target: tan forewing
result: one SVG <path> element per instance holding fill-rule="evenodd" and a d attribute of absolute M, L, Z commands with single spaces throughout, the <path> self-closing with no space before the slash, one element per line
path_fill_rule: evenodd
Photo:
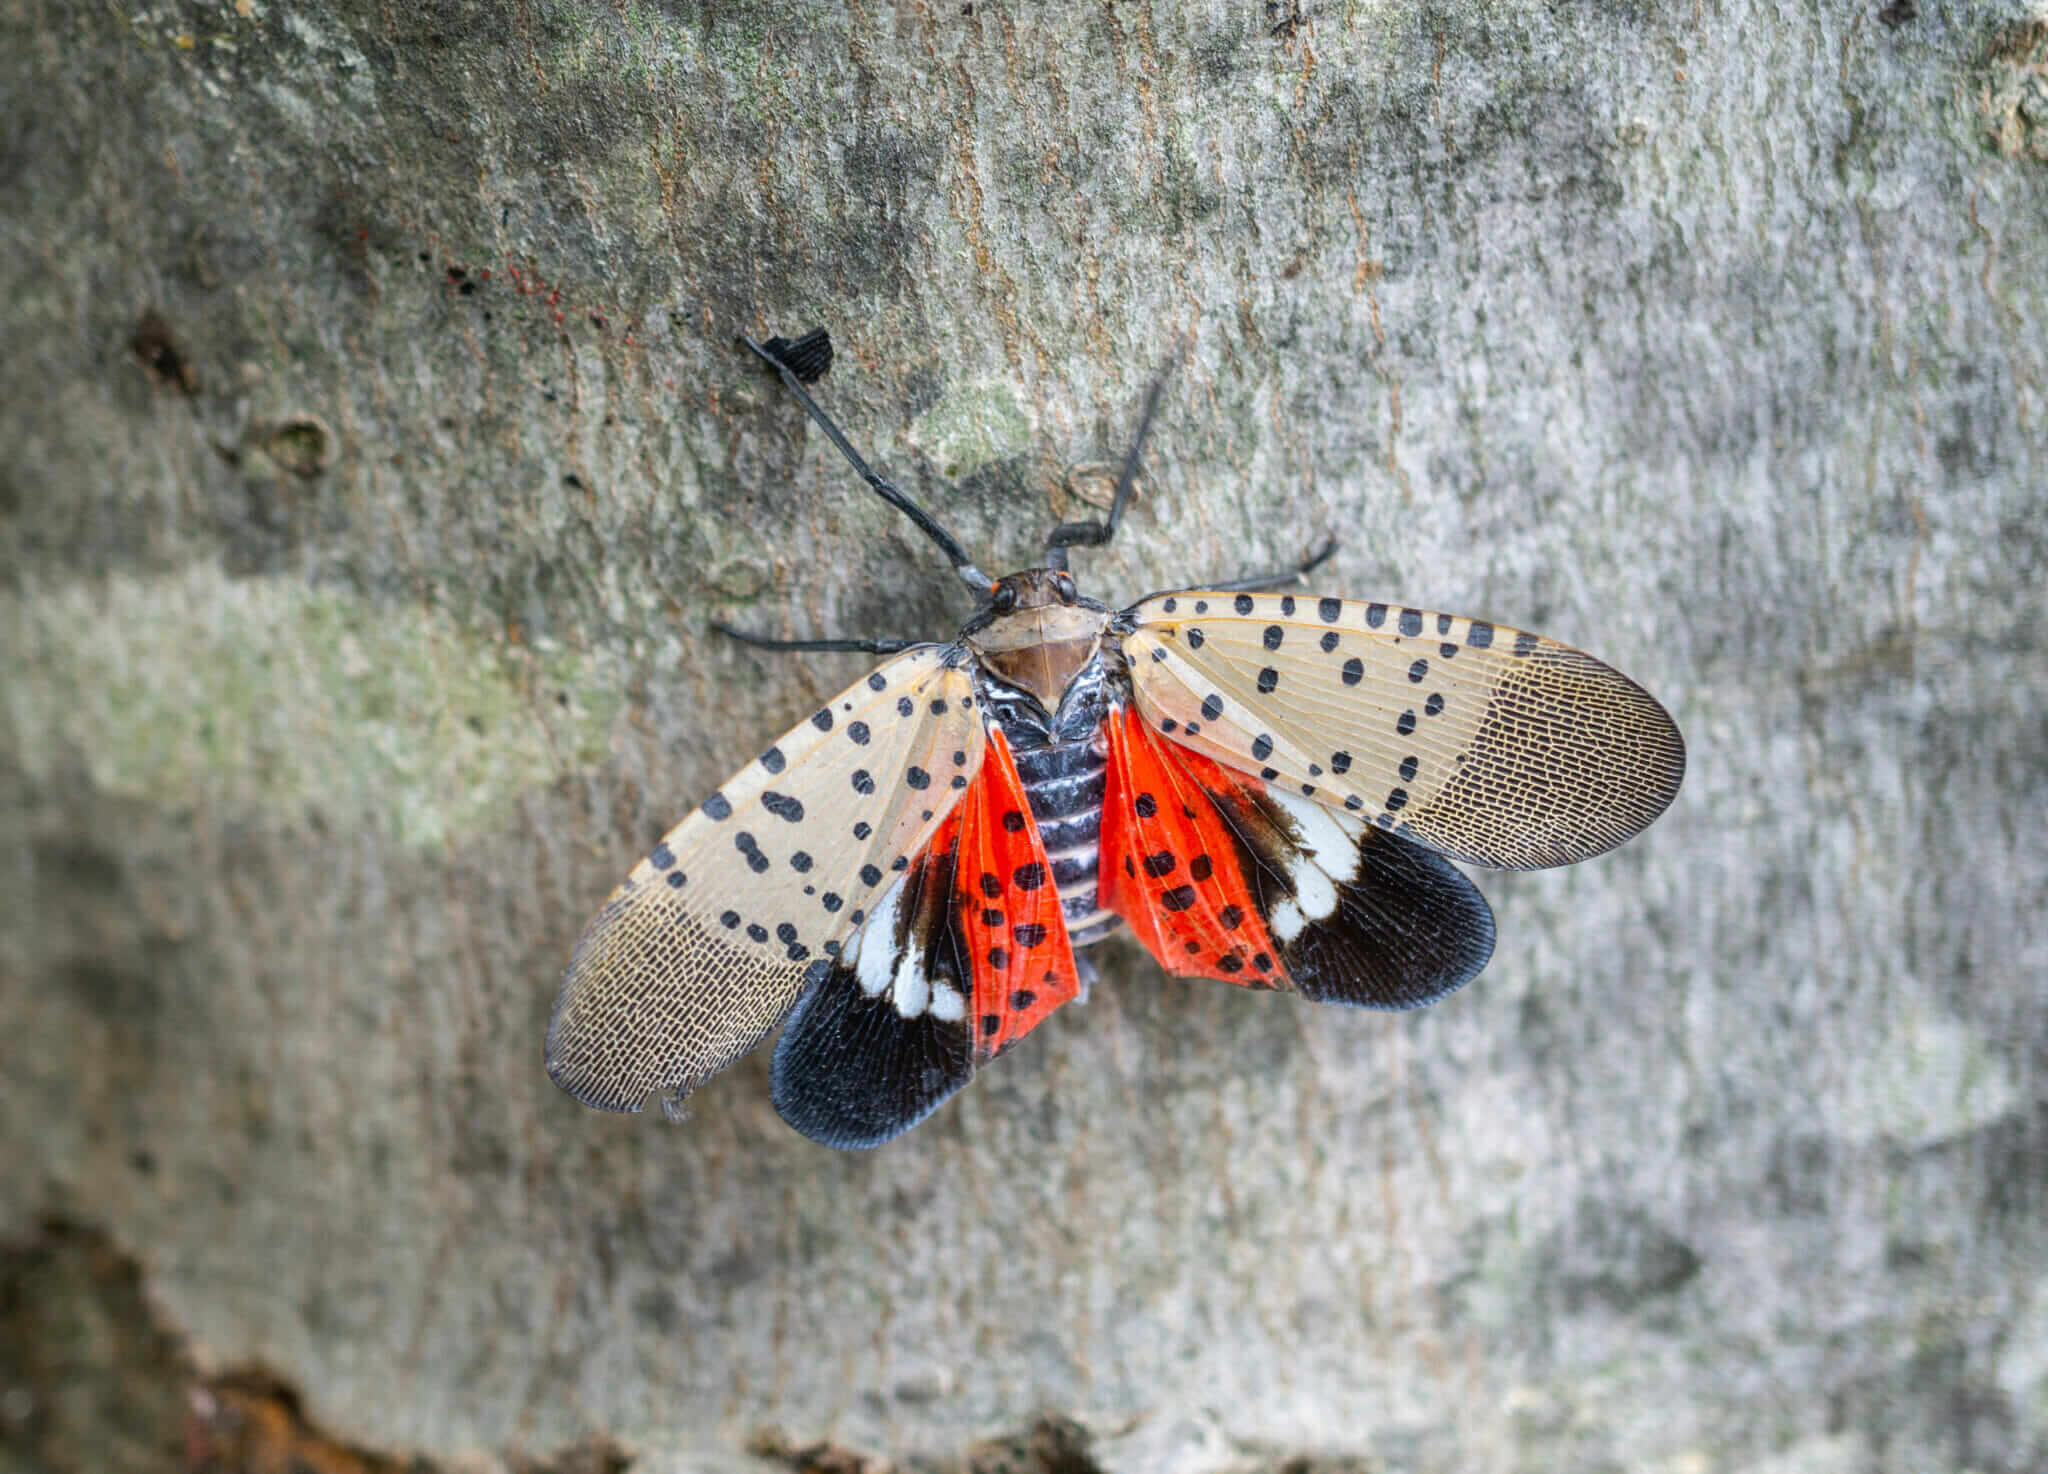
<path fill-rule="evenodd" d="M 1135 627 L 1122 641 L 1140 711 L 1156 729 L 1221 762 L 1375 822 L 1457 859 L 1495 867 L 1530 868 L 1575 862 L 1618 845 L 1655 820 L 1675 795 L 1684 771 L 1684 742 L 1665 709 L 1629 678 L 1570 646 L 1484 621 L 1335 598 L 1195 592 L 1153 597 L 1134 608 Z"/>
<path fill-rule="evenodd" d="M 947 649 L 928 645 L 896 657 L 837 696 L 778 741 L 671 831 L 614 892 L 584 932 L 571 959 L 547 1038 L 547 1064 L 554 1081 L 589 1105 L 635 1111 L 653 1091 L 686 1092 L 755 1046 L 790 1011 L 812 964 L 833 954 L 891 879 L 900 859 L 921 849 L 979 772 L 986 740 L 969 673 L 946 664 Z"/>

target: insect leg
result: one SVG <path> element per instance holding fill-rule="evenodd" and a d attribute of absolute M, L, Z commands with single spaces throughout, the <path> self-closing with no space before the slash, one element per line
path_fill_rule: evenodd
<path fill-rule="evenodd" d="M 1136 603 L 1164 594 L 1198 590 L 1202 592 L 1246 592 L 1278 588 L 1297 582 L 1329 559 L 1336 549 L 1337 539 L 1332 534 L 1320 548 L 1300 563 L 1288 569 L 1223 581 L 1208 581 L 1151 591 Z"/>
<path fill-rule="evenodd" d="M 786 639 L 758 636 L 714 620 L 710 627 L 723 635 L 756 648 L 788 652 L 857 652 L 875 654 L 894 654 L 931 642 L 917 640 L 844 638 Z"/>
<path fill-rule="evenodd" d="M 1338 540 L 1331 534 L 1319 549 L 1294 566 L 1286 569 L 1224 581 L 1201 584 L 1204 590 L 1218 592 L 1254 591 L 1277 588 L 1298 582 L 1333 556 Z"/>
<path fill-rule="evenodd" d="M 823 372 L 819 359 L 829 362 L 829 337 L 820 348 L 816 332 L 792 344 L 778 338 L 763 346 L 742 334 L 740 341 L 777 372 L 786 387 L 870 488 L 905 515 L 942 550 L 956 573 L 979 597 L 986 597 L 995 582 L 975 567 L 957 541 L 920 507 L 890 481 L 873 471 L 802 385 L 800 371 L 811 371 L 812 378 Z M 796 366 L 770 349 L 779 344 L 791 351 Z"/>
<path fill-rule="evenodd" d="M 1067 566 L 1065 549 L 1074 546 L 1102 547 L 1110 541 L 1127 506 L 1140 468 L 1143 447 L 1163 393 L 1171 364 L 1154 379 L 1149 390 L 1132 443 L 1126 456 L 1109 512 L 1105 519 L 1062 524 L 1054 528 L 1048 536 L 1045 555 L 1045 567 L 1063 571 Z"/>

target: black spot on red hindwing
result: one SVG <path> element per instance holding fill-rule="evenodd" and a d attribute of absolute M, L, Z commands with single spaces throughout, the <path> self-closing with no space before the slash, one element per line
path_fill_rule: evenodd
<path fill-rule="evenodd" d="M 999 878 L 992 873 L 984 872 L 979 880 L 982 893 L 987 899 L 995 899 L 1001 896 L 1003 887 Z"/>
<path fill-rule="evenodd" d="M 1133 804 L 1134 811 L 1139 817 L 1146 818 L 1155 817 L 1157 810 L 1157 803 L 1153 793 L 1139 793 Z"/>
<path fill-rule="evenodd" d="M 1037 1001 L 1035 993 L 1027 989 L 1019 989 L 1012 993 L 1009 1001 L 1012 1009 L 1017 1012 L 1023 1012 L 1030 1009 Z"/>
<path fill-rule="evenodd" d="M 1189 862 L 1189 876 L 1196 882 L 1204 882 L 1210 879 L 1213 872 L 1213 864 L 1208 854 L 1204 853 L 1196 856 Z"/>
<path fill-rule="evenodd" d="M 1017 867 L 1011 879 L 1019 890 L 1027 892 L 1034 891 L 1042 887 L 1046 882 L 1046 868 L 1036 861 Z"/>
<path fill-rule="evenodd" d="M 1013 833 L 1022 832 L 1026 825 L 1026 820 L 1021 812 L 1014 808 L 1005 812 L 1001 820 L 1002 826 L 1006 832 Z"/>
<path fill-rule="evenodd" d="M 1193 885 L 1182 885 L 1162 891 L 1160 895 L 1161 908 L 1169 912 L 1178 912 L 1187 910 L 1195 904 L 1197 894 Z"/>
<path fill-rule="evenodd" d="M 1225 930 L 1235 930 L 1241 925 L 1244 919 L 1244 913 L 1241 908 L 1233 904 L 1228 904 L 1220 911 L 1218 919 Z"/>
<path fill-rule="evenodd" d="M 1143 867 L 1148 876 L 1157 879 L 1171 873 L 1177 866 L 1177 859 L 1170 851 L 1161 850 L 1143 857 Z"/>
<path fill-rule="evenodd" d="M 1048 934 L 1048 928 L 1044 924 L 1032 922 L 1019 924 L 1012 929 L 1012 935 L 1017 944 L 1028 949 L 1043 944 Z"/>
<path fill-rule="evenodd" d="M 988 966 L 994 971 L 999 972 L 1006 970 L 1009 964 L 1009 958 L 1006 950 L 999 945 L 990 949 L 986 958 Z"/>

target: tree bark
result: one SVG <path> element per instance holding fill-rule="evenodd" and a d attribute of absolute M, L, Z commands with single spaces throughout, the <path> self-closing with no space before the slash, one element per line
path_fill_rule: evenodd
<path fill-rule="evenodd" d="M 262 1367 L 353 1445 L 491 1463 L 608 1434 L 651 1469 L 741 1466 L 757 1429 L 891 1455 L 948 1455 L 1043 1410 L 1078 1420 L 1100 1468 L 1142 1474 L 1348 1457 L 1399 1470 L 2048 1467 L 2048 844 L 2048 403 L 2048 33 L 2020 0 L 1631 3 L 678 4 L 16 3 L 0 8 L 0 273 L 10 326 L 0 372 L 4 880 L 0 880 L 0 1235 L 21 1243 L 53 1215 L 107 1235 L 203 1374 Z M 758 1053 L 697 1094 L 680 1129 L 581 1109 L 541 1073 L 540 1041 L 570 944 L 611 885 L 687 807 L 863 666 L 856 656 L 771 657 L 708 630 L 948 638 L 968 609 L 934 549 L 857 482 L 733 338 L 824 326 L 840 355 L 817 391 L 859 444 L 995 572 L 1025 565 L 1125 449 L 1146 384 L 1175 362 L 1139 505 L 1112 548 L 1075 555 L 1083 590 L 1110 601 L 1289 562 L 1336 535 L 1322 590 L 1492 617 L 1579 644 L 1639 678 L 1685 729 L 1692 768 L 1673 811 L 1626 850 L 1568 871 L 1479 878 L 1499 914 L 1499 953 L 1479 983 L 1419 1016 L 1368 1015 L 1168 978 L 1127 942 L 1100 955 L 1106 978 L 915 1133 L 873 1154 L 831 1154 L 780 1126 Z"/>

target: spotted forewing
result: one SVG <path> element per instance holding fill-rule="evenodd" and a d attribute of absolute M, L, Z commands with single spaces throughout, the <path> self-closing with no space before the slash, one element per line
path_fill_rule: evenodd
<path fill-rule="evenodd" d="M 931 838 L 980 772 L 986 739 L 970 675 L 945 661 L 942 647 L 926 646 L 898 656 L 835 697 L 777 741 L 668 834 L 613 893 L 575 948 L 548 1033 L 547 1068 L 558 1085 L 590 1105 L 635 1110 L 654 1092 L 684 1093 L 752 1048 L 786 1015 L 810 975 L 830 960 L 886 887 Z"/>
<path fill-rule="evenodd" d="M 1123 644 L 1138 709 L 1156 729 L 1189 749 L 1289 793 L 1350 813 L 1455 859 L 1498 868 L 1534 868 L 1571 863 L 1604 852 L 1643 829 L 1672 800 L 1684 770 L 1684 743 L 1662 707 L 1630 679 L 1570 646 L 1482 621 L 1376 603 L 1285 595 L 1184 593 L 1151 598 L 1134 608 Z"/>

